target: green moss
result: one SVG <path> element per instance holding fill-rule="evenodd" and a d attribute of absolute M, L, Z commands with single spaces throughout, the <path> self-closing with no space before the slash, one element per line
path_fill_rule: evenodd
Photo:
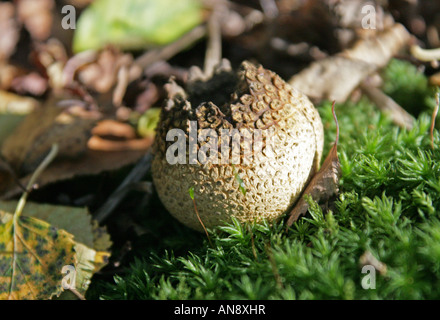
<path fill-rule="evenodd" d="M 434 89 L 428 86 L 428 80 L 421 71 L 417 69 L 417 67 L 408 62 L 395 59 L 393 59 L 385 69 L 383 73 L 384 84 L 383 88 L 384 92 L 390 96 L 399 104 L 413 114 L 417 115 L 422 111 L 435 106 L 434 93 Z"/>
<path fill-rule="evenodd" d="M 368 101 L 364 99 L 357 103 L 348 103 L 335 106 L 340 128 L 339 156 L 342 170 L 341 191 L 331 211 L 324 213 L 317 204 L 309 200 L 311 205 L 308 216 L 299 220 L 286 233 L 283 221 L 275 225 L 242 225 L 236 221 L 217 232 L 211 232 L 212 248 L 205 238 L 176 223 L 168 214 L 147 218 L 145 224 L 161 224 L 163 228 L 156 228 L 158 241 L 147 240 L 143 243 L 142 252 L 128 268 L 111 282 L 96 281 L 89 293 L 89 298 L 118 299 L 440 299 L 440 269 L 440 136 L 436 129 L 434 137 L 435 151 L 430 148 L 430 106 L 424 103 L 433 98 L 425 93 L 412 103 L 417 104 L 420 114 L 412 130 L 406 131 L 395 126 Z M 362 289 L 363 274 L 359 263 L 360 256 L 367 250 L 387 266 L 387 274 L 376 276 L 376 289 Z M 329 151 L 334 140 L 336 128 L 332 116 L 330 102 L 325 102 L 319 109 L 325 128 L 325 153 Z M 394 83 L 395 92 L 416 86 L 420 76 Z M 397 68 L 401 62 L 393 62 L 389 69 Z M 401 79 L 390 70 L 392 79 Z"/>

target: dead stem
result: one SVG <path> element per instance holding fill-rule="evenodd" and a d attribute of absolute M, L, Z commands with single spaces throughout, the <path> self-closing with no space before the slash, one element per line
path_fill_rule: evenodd
<path fill-rule="evenodd" d="M 219 12 L 218 14 L 219 7 L 215 6 L 208 22 L 208 41 L 205 58 L 204 65 L 204 73 L 206 78 L 210 78 L 214 74 L 214 70 L 217 65 L 221 62 L 222 54 L 221 31 L 220 23 L 219 18 Z"/>
<path fill-rule="evenodd" d="M 169 59 L 202 38 L 206 35 L 206 26 L 202 25 L 196 27 L 180 38 L 172 43 L 160 48 L 149 51 L 136 59 L 133 63 L 142 69 L 144 69 L 149 66 L 156 62 L 161 61 L 165 61 Z M 133 81 L 132 77 L 130 77 L 130 81 Z"/>
<path fill-rule="evenodd" d="M 410 49 L 412 56 L 421 61 L 427 62 L 431 62 L 440 60 L 440 48 L 432 49 L 422 49 L 420 46 L 416 45 L 412 45 Z"/>
<path fill-rule="evenodd" d="M 126 192 L 128 191 L 127 186 L 140 181 L 144 176 L 151 168 L 152 155 L 151 150 L 144 155 L 138 163 L 126 177 L 124 180 L 103 205 L 95 212 L 94 216 L 100 225 L 106 220 L 117 206 L 122 200 L 125 196 Z"/>
<path fill-rule="evenodd" d="M 267 242 L 265 246 L 266 252 L 269 259 L 270 264 L 272 269 L 273 274 L 278 287 L 281 289 L 284 289 L 283 282 L 278 270 L 275 260 L 272 253 L 271 246 L 269 242 Z"/>
<path fill-rule="evenodd" d="M 332 112 L 333 116 L 336 126 L 336 134 L 335 145 L 337 145 L 339 141 L 339 125 L 335 110 L 335 107 L 336 101 L 333 101 L 332 104 Z"/>
<path fill-rule="evenodd" d="M 437 92 L 436 95 L 436 105 L 433 112 L 431 122 L 430 133 L 431 143 L 431 147 L 434 151 L 434 135 L 435 121 L 439 110 L 440 98 L 440 92 Z"/>
<path fill-rule="evenodd" d="M 198 219 L 207 237 L 211 247 L 213 247 L 213 245 L 210 238 L 206 228 L 202 221 L 197 208 L 196 203 L 194 198 L 192 196 L 192 199 L 194 207 L 195 212 Z"/>
<path fill-rule="evenodd" d="M 379 89 L 370 85 L 364 83 L 360 85 L 363 92 L 380 110 L 389 115 L 394 123 L 399 126 L 408 130 L 412 129 L 414 122 L 414 118 L 404 109 L 391 98 L 385 94 Z"/>

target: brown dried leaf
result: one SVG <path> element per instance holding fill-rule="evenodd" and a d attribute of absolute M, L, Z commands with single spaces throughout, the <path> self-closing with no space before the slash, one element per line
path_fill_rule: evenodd
<path fill-rule="evenodd" d="M 56 100 L 49 100 L 44 107 L 37 109 L 26 117 L 25 119 L 6 140 L 2 147 L 1 154 L 14 168 L 19 173 L 26 174 L 33 171 L 47 154 L 53 144 L 58 144 L 59 148 L 58 158 L 77 158 L 86 152 L 91 130 L 100 115 L 96 112 L 89 112 L 84 110 L 80 107 L 72 107 L 68 109 L 63 109 L 57 106 Z"/>
<path fill-rule="evenodd" d="M 339 128 L 334 110 L 334 102 L 332 109 L 336 124 L 337 124 L 337 136 L 336 141 L 333 146 L 320 169 L 313 177 L 307 186 L 298 202 L 290 213 L 287 223 L 287 227 L 290 227 L 298 218 L 306 213 L 309 207 L 307 202 L 304 197 L 306 195 L 310 195 L 314 201 L 321 202 L 328 200 L 339 192 L 338 184 L 341 173 L 340 164 L 337 152 L 337 147 L 339 136 Z"/>
<path fill-rule="evenodd" d="M 124 54 L 113 48 L 108 48 L 101 51 L 95 61 L 81 68 L 78 72 L 78 80 L 87 87 L 92 89 L 100 93 L 108 92 L 116 83 L 119 69 L 123 66 L 127 66 L 131 64 L 132 60 L 132 56 L 128 54 Z"/>
<path fill-rule="evenodd" d="M 97 121 L 101 114 L 77 106 L 66 109 L 57 106 L 56 100 L 52 100 L 43 107 L 29 115 L 16 129 L 3 145 L 1 152 L 5 159 L 20 175 L 19 183 L 26 185 L 30 178 L 31 169 L 44 157 L 52 144 L 57 143 L 59 147 L 59 152 L 56 161 L 49 166 L 39 178 L 38 183 L 40 187 L 52 183 L 83 175 L 92 175 L 107 171 L 115 170 L 134 163 L 142 157 L 152 144 L 155 136 L 148 136 L 144 138 L 138 138 L 135 130 L 132 126 L 112 120 Z M 8 199 L 19 194 L 22 190 L 18 183 L 11 180 L 7 170 L 2 170 L 5 174 L 0 177 L 3 181 L 1 193 L 3 199 Z"/>
<path fill-rule="evenodd" d="M 67 159 L 53 163 L 42 173 L 37 182 L 40 187 L 56 182 L 70 179 L 78 176 L 91 175 L 95 175 L 103 172 L 115 170 L 134 163 L 140 159 L 144 155 L 148 148 L 141 150 L 111 151 L 100 151 L 87 149 L 83 156 L 75 160 L 71 159 Z M 1 197 L 1 199 L 9 199 L 16 196 L 21 193 L 22 190 L 17 185 L 12 184 Z M 31 174 L 20 179 L 21 185 L 26 185 L 30 179 Z M 150 138 L 148 146 L 151 146 L 153 139 Z"/>

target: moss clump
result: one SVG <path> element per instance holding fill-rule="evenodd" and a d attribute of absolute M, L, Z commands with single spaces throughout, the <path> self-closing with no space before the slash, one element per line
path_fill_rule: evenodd
<path fill-rule="evenodd" d="M 420 70 L 415 66 L 410 63 L 401 60 L 393 59 L 385 69 L 383 72 L 384 83 L 383 88 L 384 92 L 394 99 L 399 104 L 412 114 L 417 115 L 424 110 L 429 109 L 433 109 L 435 105 L 434 94 L 434 89 L 429 86 L 428 80 Z"/>
<path fill-rule="evenodd" d="M 235 222 L 211 234 L 212 248 L 207 240 L 198 245 L 199 235 L 175 223 L 168 215 L 163 214 L 146 219 L 145 224 L 161 223 L 163 228 L 159 230 L 162 245 L 157 248 L 157 242 L 145 242 L 136 259 L 123 274 L 117 275 L 111 283 L 100 281 L 95 282 L 88 298 L 121 299 L 375 299 L 440 299 L 440 265 L 440 135 L 436 129 L 434 136 L 435 149 L 431 150 L 429 137 L 430 117 L 429 107 L 423 103 L 432 97 L 425 95 L 415 102 L 422 110 L 413 129 L 408 132 L 395 126 L 366 100 L 336 106 L 340 129 L 339 155 L 342 169 L 341 192 L 332 211 L 324 214 L 319 206 L 312 201 L 308 216 L 299 220 L 285 234 L 283 221 L 276 225 L 245 225 Z M 361 285 L 363 276 L 358 260 L 366 250 L 387 265 L 387 274 L 376 276 L 376 289 L 364 290 Z M 325 155 L 336 137 L 330 103 L 324 103 L 319 109 L 325 128 Z"/>

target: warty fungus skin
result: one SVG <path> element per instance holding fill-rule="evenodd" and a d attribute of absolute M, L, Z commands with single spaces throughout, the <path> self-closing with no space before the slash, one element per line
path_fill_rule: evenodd
<path fill-rule="evenodd" d="M 188 189 L 193 188 L 197 210 L 205 227 L 210 228 L 220 225 L 234 217 L 240 221 L 259 222 L 263 219 L 273 221 L 284 215 L 294 204 L 312 176 L 318 170 L 322 154 L 324 137 L 322 124 L 319 114 L 307 97 L 289 85 L 273 72 L 257 65 L 244 61 L 236 73 L 232 71 L 228 61 L 224 59 L 210 79 L 205 79 L 199 69 L 191 70 L 189 79 L 184 88 L 180 87 L 172 80 L 167 84 L 168 100 L 162 111 L 153 148 L 154 156 L 152 167 L 153 181 L 160 199 L 168 211 L 185 225 L 199 231 L 204 231 L 198 219 Z M 258 147 L 245 145 L 250 140 L 241 138 L 240 142 L 239 163 L 225 163 L 215 157 L 200 158 L 193 164 L 189 163 L 190 151 L 197 152 L 207 143 L 217 143 L 220 157 L 222 151 L 221 144 L 226 139 L 220 134 L 226 130 L 255 135 L 259 129 L 263 134 L 262 145 Z M 167 133 L 173 129 L 180 129 L 185 135 L 185 163 L 170 164 L 167 160 L 167 149 L 176 142 L 167 140 Z M 203 129 L 213 129 L 219 138 L 218 140 L 201 139 Z M 199 139 L 191 142 L 191 126 L 196 122 Z M 229 155 L 232 160 L 234 147 L 230 146 Z M 269 135 L 273 140 L 269 151 Z M 197 150 L 189 150 L 191 146 Z"/>

